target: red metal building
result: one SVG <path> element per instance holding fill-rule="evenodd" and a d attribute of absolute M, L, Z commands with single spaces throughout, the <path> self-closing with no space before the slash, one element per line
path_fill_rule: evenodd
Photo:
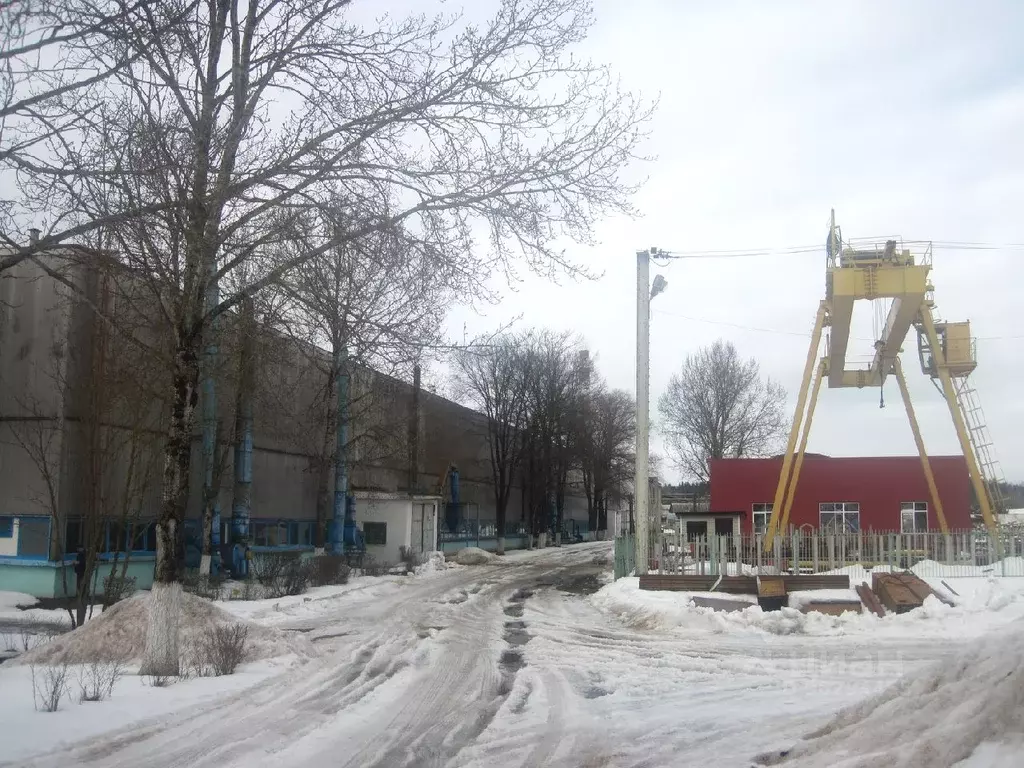
<path fill-rule="evenodd" d="M 807 453 L 803 463 L 789 522 L 791 526 L 846 530 L 919 532 L 923 530 L 940 530 L 920 460 L 917 456 L 881 457 L 830 457 Z M 757 459 L 721 459 L 711 461 L 710 514 L 738 516 L 743 533 L 762 532 L 769 519 L 782 465 L 782 457 Z M 949 529 L 962 531 L 971 527 L 971 491 L 966 461 L 963 456 L 929 457 Z"/>

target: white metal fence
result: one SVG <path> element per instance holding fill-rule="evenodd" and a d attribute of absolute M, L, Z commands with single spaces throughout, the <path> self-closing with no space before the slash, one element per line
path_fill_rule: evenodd
<path fill-rule="evenodd" d="M 662 529 L 653 535 L 649 568 L 650 573 L 714 575 L 743 575 L 785 573 L 824 573 L 854 566 L 878 570 L 912 570 L 920 576 L 947 577 L 989 576 L 1024 576 L 1024 531 L 1002 531 L 994 536 L 975 530 L 944 533 L 935 532 L 911 534 L 869 531 L 834 533 L 818 531 L 796 530 L 787 535 L 776 535 L 769 551 L 765 552 L 763 535 L 715 536 L 686 539 L 681 530 Z"/>

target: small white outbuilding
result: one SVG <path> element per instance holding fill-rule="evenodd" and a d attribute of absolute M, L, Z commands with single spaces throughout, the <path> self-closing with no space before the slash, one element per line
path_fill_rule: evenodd
<path fill-rule="evenodd" d="M 438 521 L 441 505 L 441 497 L 379 492 L 357 492 L 353 493 L 356 499 L 355 518 L 356 524 L 362 533 L 366 548 L 366 553 L 380 564 L 395 564 L 400 562 L 403 547 L 425 558 L 432 552 L 438 551 Z"/>

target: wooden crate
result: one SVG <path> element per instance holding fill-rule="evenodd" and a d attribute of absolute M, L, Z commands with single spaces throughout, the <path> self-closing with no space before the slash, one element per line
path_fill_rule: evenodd
<path fill-rule="evenodd" d="M 902 573 L 873 573 L 872 578 L 872 590 L 887 610 L 897 613 L 904 613 L 921 607 L 925 598 L 930 594 L 934 594 L 929 586 L 914 574 L 907 572 Z"/>

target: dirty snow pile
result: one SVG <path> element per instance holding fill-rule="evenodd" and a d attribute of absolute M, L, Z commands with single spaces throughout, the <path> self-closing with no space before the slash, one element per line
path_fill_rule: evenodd
<path fill-rule="evenodd" d="M 637 577 L 621 578 L 591 596 L 592 605 L 635 629 L 698 631 L 715 633 L 760 632 L 777 635 L 841 636 L 853 633 L 876 636 L 918 636 L 923 632 L 960 638 L 978 636 L 998 630 L 1024 617 L 1024 579 L 990 579 L 976 578 L 956 580 L 957 604 L 951 608 L 933 596 L 928 597 L 921 608 L 904 614 L 891 614 L 881 619 L 868 612 L 846 612 L 839 616 L 802 612 L 794 607 L 785 607 L 778 611 L 764 611 L 756 605 L 729 613 L 695 605 L 692 599 L 697 593 L 640 590 Z M 823 591 L 827 598 L 836 599 L 847 594 L 842 591 Z M 735 600 L 742 596 L 715 593 L 717 597 Z"/>
<path fill-rule="evenodd" d="M 446 570 L 448 566 L 443 553 L 435 551 L 430 553 L 426 561 L 415 568 L 415 575 L 426 575 L 437 572 Z"/>
<path fill-rule="evenodd" d="M 475 547 L 467 547 L 460 550 L 456 556 L 456 562 L 461 565 L 481 565 L 489 563 L 495 559 L 495 555 L 482 549 Z"/>
<path fill-rule="evenodd" d="M 782 765 L 794 768 L 875 768 L 888 765 L 897 768 L 940 768 L 957 765 L 961 768 L 1016 768 L 1021 765 L 1024 752 L 1024 621 L 1017 621 L 990 637 L 968 646 L 955 656 L 906 677 L 879 694 L 840 712 L 829 724 L 784 753 L 760 756 L 761 765 Z"/>
<path fill-rule="evenodd" d="M 141 592 L 131 598 L 122 601 L 109 608 L 98 618 L 19 657 L 17 663 L 33 663 L 54 664 L 115 660 L 136 661 L 144 654 L 150 606 L 150 592 Z M 242 622 L 248 625 L 246 662 L 291 654 L 307 658 L 317 654 L 308 638 L 296 634 Z M 208 601 L 187 593 L 182 594 L 182 614 L 179 627 L 181 644 L 185 647 L 198 640 L 214 625 L 241 623 L 237 618 Z"/>

